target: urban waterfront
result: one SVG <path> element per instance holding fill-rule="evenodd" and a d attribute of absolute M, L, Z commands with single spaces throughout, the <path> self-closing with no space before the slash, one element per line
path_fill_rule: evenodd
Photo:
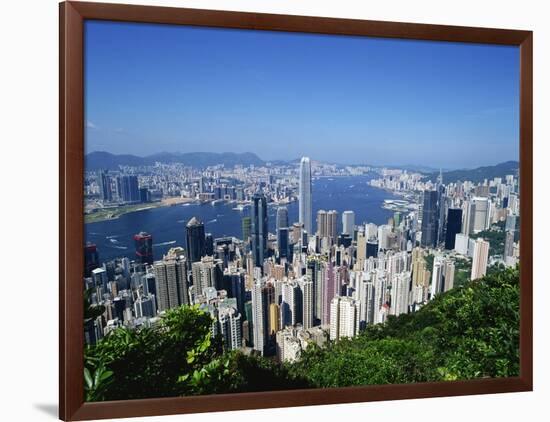
<path fill-rule="evenodd" d="M 204 223 L 206 233 L 210 233 L 216 238 L 228 236 L 242 238 L 242 217 L 250 215 L 251 207 L 247 206 L 241 211 L 235 209 L 235 205 L 230 203 L 206 204 L 193 203 L 156 208 L 128 213 L 114 219 L 85 224 L 86 239 L 96 245 L 102 260 L 110 260 L 123 257 L 134 259 L 135 255 L 133 236 L 137 233 L 144 231 L 152 234 L 154 258 L 159 260 L 174 246 L 185 246 L 185 225 L 194 216 L 199 216 Z M 377 225 L 385 224 L 394 213 L 382 208 L 383 200 L 399 198 L 386 190 L 373 187 L 369 184 L 373 176 L 341 176 L 339 177 L 321 177 L 313 181 L 313 213 L 316 214 L 318 210 L 335 210 L 341 213 L 346 210 L 354 211 L 358 222 L 372 222 Z M 290 221 L 298 221 L 298 201 L 293 201 L 287 207 Z M 275 222 L 276 206 L 269 206 L 269 231 L 275 235 Z"/>
<path fill-rule="evenodd" d="M 179 396 L 510 377 L 519 376 L 519 287 L 521 199 L 518 154 L 518 49 L 514 48 L 284 33 L 102 23 L 86 22 L 86 146 L 83 180 L 85 230 L 83 282 L 84 298 L 84 385 L 86 401 L 120 400 Z"/>

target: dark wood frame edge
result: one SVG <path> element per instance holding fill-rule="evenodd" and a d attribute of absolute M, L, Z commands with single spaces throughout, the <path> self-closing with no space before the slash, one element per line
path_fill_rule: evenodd
<path fill-rule="evenodd" d="M 281 407 L 451 396 L 529 391 L 533 390 L 532 259 L 532 155 L 533 119 L 532 115 L 533 87 L 533 33 L 525 31 L 312 17 L 99 3 L 63 2 L 59 9 L 60 38 L 59 111 L 59 191 L 60 236 L 59 257 L 59 415 L 62 420 L 80 420 Z M 152 399 L 94 403 L 85 403 L 83 393 L 83 339 L 82 318 L 83 312 L 82 283 L 71 284 L 68 280 L 80 280 L 83 266 L 83 183 L 82 179 L 84 154 L 83 89 L 83 19 L 98 19 L 118 21 L 195 25 L 202 26 L 381 37 L 425 40 L 515 45 L 520 47 L 520 139 L 521 237 L 521 294 L 520 377 L 511 378 L 481 379 L 465 381 L 409 384 L 231 394 L 227 395 Z"/>

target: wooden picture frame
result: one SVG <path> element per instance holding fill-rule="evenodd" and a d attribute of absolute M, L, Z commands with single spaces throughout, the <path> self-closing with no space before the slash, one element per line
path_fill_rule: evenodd
<path fill-rule="evenodd" d="M 533 386 L 532 261 L 532 228 L 533 84 L 533 33 L 526 31 L 328 18 L 158 7 L 96 3 L 65 2 L 60 4 L 60 78 L 59 107 L 60 121 L 59 182 L 60 238 L 59 261 L 60 280 L 59 313 L 59 363 L 60 367 L 59 390 L 59 417 L 64 420 L 78 420 L 232 410 L 389 400 L 527 391 L 531 391 Z M 246 393 L 216 396 L 201 396 L 88 403 L 84 401 L 83 374 L 83 287 L 81 282 L 84 259 L 81 248 L 84 243 L 83 224 L 84 114 L 83 69 L 83 24 L 86 19 L 280 31 L 474 43 L 482 43 L 520 46 L 520 177 L 521 201 L 520 338 L 520 376 L 513 378 L 496 378 L 446 382 L 397 385 L 379 385 L 330 389 L 330 394 L 324 389 Z"/>

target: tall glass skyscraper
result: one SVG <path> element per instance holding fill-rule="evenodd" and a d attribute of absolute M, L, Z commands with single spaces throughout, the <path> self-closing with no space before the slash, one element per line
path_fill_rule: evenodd
<path fill-rule="evenodd" d="M 462 209 L 458 208 L 450 208 L 448 211 L 445 238 L 445 249 L 450 250 L 455 249 L 455 240 L 456 234 L 461 233 L 462 217 Z"/>
<path fill-rule="evenodd" d="M 286 207 L 279 207 L 277 208 L 276 221 L 276 231 L 277 231 L 281 228 L 289 228 L 288 211 Z"/>
<path fill-rule="evenodd" d="M 311 172 L 311 166 L 309 157 L 302 157 L 300 164 L 299 196 L 299 221 L 303 226 L 308 235 L 312 235 L 312 195 Z"/>
<path fill-rule="evenodd" d="M 252 231 L 251 235 L 252 239 L 252 250 L 254 262 L 254 265 L 261 268 L 264 260 L 267 256 L 268 221 L 267 212 L 267 203 L 265 195 L 261 193 L 256 193 L 253 197 L 252 224 Z"/>
<path fill-rule="evenodd" d="M 439 215 L 438 201 L 439 195 L 438 191 L 424 191 L 423 202 L 423 210 L 421 232 L 422 230 L 421 245 L 424 247 L 435 247 L 437 242 Z"/>
<path fill-rule="evenodd" d="M 192 263 L 200 261 L 205 254 L 206 250 L 205 239 L 205 231 L 204 224 L 194 217 L 187 223 L 186 230 L 187 252 L 187 256 L 189 265 L 193 264 Z"/>

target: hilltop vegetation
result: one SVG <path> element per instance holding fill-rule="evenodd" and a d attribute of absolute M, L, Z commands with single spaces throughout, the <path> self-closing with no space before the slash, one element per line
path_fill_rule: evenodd
<path fill-rule="evenodd" d="M 266 358 L 246 356 L 239 352 L 223 353 L 219 339 L 210 337 L 211 317 L 196 307 L 180 307 L 168 312 L 157 329 L 143 329 L 137 332 L 118 328 L 94 346 L 87 346 L 85 356 L 86 400 L 107 400 L 234 392 L 415 382 L 515 376 L 519 375 L 519 269 L 501 269 L 490 272 L 486 277 L 439 295 L 417 312 L 389 318 L 386 323 L 370 326 L 357 337 L 330 344 L 325 347 L 309 346 L 298 362 L 281 366 Z"/>
<path fill-rule="evenodd" d="M 474 183 L 482 183 L 485 179 L 490 180 L 494 179 L 495 177 L 499 177 L 503 178 L 507 175 L 516 175 L 519 168 L 519 163 L 516 161 L 509 161 L 497 164 L 493 166 L 485 166 L 472 169 L 463 169 L 443 172 L 443 180 L 447 183 L 462 181 L 471 181 Z M 426 173 L 426 180 L 436 181 L 440 172 Z"/>

